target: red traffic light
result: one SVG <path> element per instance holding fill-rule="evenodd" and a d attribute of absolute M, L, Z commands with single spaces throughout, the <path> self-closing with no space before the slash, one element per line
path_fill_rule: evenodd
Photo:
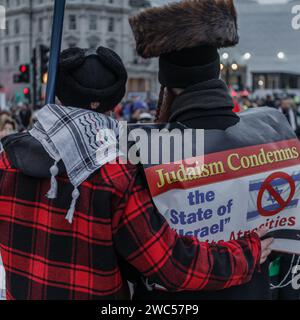
<path fill-rule="evenodd" d="M 29 94 L 30 92 L 29 88 L 25 88 L 24 87 L 23 92 L 25 96 Z"/>
<path fill-rule="evenodd" d="M 27 66 L 25 65 L 21 65 L 20 68 L 20 72 L 22 73 L 26 73 L 27 71 Z"/>

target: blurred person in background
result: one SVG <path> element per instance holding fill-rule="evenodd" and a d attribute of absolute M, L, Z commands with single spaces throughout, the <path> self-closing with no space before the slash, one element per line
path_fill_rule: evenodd
<path fill-rule="evenodd" d="M 142 113 L 141 113 L 138 119 L 138 123 L 153 123 L 155 119 L 152 115 L 152 114 L 148 112 L 144 112 Z"/>
<path fill-rule="evenodd" d="M 19 112 L 19 115 L 21 122 L 22 125 L 25 129 L 29 127 L 31 117 L 32 113 L 30 107 L 26 104 L 22 106 Z"/>
<path fill-rule="evenodd" d="M 11 117 L 11 113 L 7 111 L 1 111 L 0 114 L 0 126 L 2 122 L 2 121 L 6 119 L 7 118 Z"/>
<path fill-rule="evenodd" d="M 31 130 L 34 126 L 35 124 L 38 120 L 37 115 L 38 115 L 38 111 L 33 111 L 35 112 L 32 112 L 27 130 Z"/>
<path fill-rule="evenodd" d="M 131 117 L 132 109 L 132 105 L 133 101 L 129 99 L 130 100 L 127 100 L 123 103 L 122 108 L 120 112 L 120 114 L 121 118 L 125 121 L 127 121 L 129 122 Z"/>
<path fill-rule="evenodd" d="M 287 119 L 293 129 L 299 138 L 300 134 L 298 119 L 298 115 L 297 110 L 294 104 L 292 99 L 290 97 L 286 96 L 287 97 L 283 97 L 280 104 L 279 111 L 282 112 Z"/>
<path fill-rule="evenodd" d="M 148 107 L 146 103 L 140 100 L 138 100 L 134 102 L 131 107 L 131 112 L 130 123 L 137 123 L 139 119 L 141 114 L 147 112 L 148 112 Z"/>
<path fill-rule="evenodd" d="M 8 117 L 5 117 L 5 118 L 1 120 L 0 131 L 0 139 L 4 138 L 4 137 L 8 136 L 17 132 L 17 126 L 15 122 L 12 118 Z"/>
<path fill-rule="evenodd" d="M 242 109 L 245 111 L 249 109 L 251 109 L 257 107 L 257 103 L 256 105 L 255 102 L 248 97 L 242 97 L 241 102 Z"/>
<path fill-rule="evenodd" d="M 16 123 L 18 128 L 18 131 L 23 131 L 21 130 L 27 129 L 23 127 L 19 113 L 20 113 L 20 110 L 22 105 L 22 103 L 20 107 L 20 105 L 13 105 L 10 110 L 11 112 L 11 116 Z"/>
<path fill-rule="evenodd" d="M 235 98 L 233 98 L 234 107 L 233 110 L 234 113 L 238 113 L 243 111 L 237 99 Z"/>
<path fill-rule="evenodd" d="M 114 118 L 118 120 L 122 120 L 122 115 L 123 107 L 122 103 L 119 103 L 115 108 L 113 114 L 114 114 Z"/>
<path fill-rule="evenodd" d="M 266 106 L 273 108 L 277 108 L 275 102 L 274 97 L 271 95 L 267 95 L 265 101 L 265 106 Z"/>

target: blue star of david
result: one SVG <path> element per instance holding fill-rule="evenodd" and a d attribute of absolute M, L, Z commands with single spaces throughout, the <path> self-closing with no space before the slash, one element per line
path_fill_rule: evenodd
<path fill-rule="evenodd" d="M 273 204 L 278 202 L 273 198 L 273 197 L 270 193 L 269 195 L 269 199 L 268 197 L 267 201 L 271 201 Z M 274 190 L 280 195 L 282 194 L 283 190 L 278 188 L 279 187 L 274 187 Z"/>

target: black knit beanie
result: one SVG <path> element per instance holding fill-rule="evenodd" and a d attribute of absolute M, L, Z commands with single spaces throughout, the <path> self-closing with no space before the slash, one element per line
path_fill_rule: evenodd
<path fill-rule="evenodd" d="M 159 61 L 159 80 L 162 86 L 173 88 L 186 88 L 195 84 L 214 79 L 219 79 L 220 75 L 220 57 L 216 47 L 208 46 L 199 46 L 194 48 L 189 48 L 161 55 Z"/>
<path fill-rule="evenodd" d="M 101 47 L 95 50 L 75 48 L 71 48 L 64 51 L 61 54 L 58 70 L 56 90 L 56 94 L 59 100 L 65 105 L 80 108 L 89 109 L 92 102 L 97 102 L 101 105 L 96 111 L 103 113 L 112 110 L 123 98 L 126 92 L 127 72 L 120 57 L 113 51 L 107 48 Z"/>

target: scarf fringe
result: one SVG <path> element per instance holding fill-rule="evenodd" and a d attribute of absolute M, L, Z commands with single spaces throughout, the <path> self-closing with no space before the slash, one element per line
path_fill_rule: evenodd
<path fill-rule="evenodd" d="M 58 163 L 56 160 L 54 164 L 50 169 L 51 177 L 51 184 L 50 189 L 47 194 L 47 198 L 50 199 L 56 199 L 57 197 L 58 189 L 58 185 L 57 180 L 56 178 L 59 172 Z"/>
<path fill-rule="evenodd" d="M 72 200 L 71 205 L 67 214 L 66 219 L 71 225 L 73 222 L 75 210 L 77 201 L 80 196 L 80 193 L 77 187 L 75 187 L 73 192 L 72 195 Z"/>

